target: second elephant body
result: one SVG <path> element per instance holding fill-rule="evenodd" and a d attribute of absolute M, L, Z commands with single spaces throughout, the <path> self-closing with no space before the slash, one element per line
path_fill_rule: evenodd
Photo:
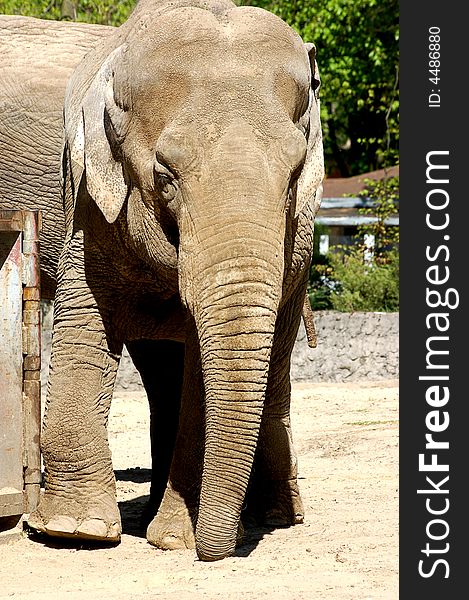
<path fill-rule="evenodd" d="M 64 219 L 60 188 L 60 167 L 63 138 L 63 108 L 66 84 L 71 74 L 83 57 L 104 37 L 113 31 L 112 27 L 66 22 L 47 21 L 28 17 L 0 15 L 0 208 L 5 209 L 38 209 L 42 210 L 41 253 L 41 274 L 42 296 L 51 299 L 55 292 L 56 269 L 64 238 Z"/>

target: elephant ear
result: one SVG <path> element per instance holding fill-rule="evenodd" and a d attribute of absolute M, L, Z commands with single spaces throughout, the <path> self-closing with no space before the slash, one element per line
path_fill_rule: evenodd
<path fill-rule="evenodd" d="M 300 124 L 307 139 L 307 152 L 304 166 L 298 180 L 295 216 L 298 216 L 309 202 L 313 202 L 313 216 L 318 212 L 322 196 L 322 183 L 324 176 L 324 165 L 322 137 L 319 108 L 319 97 L 320 79 L 316 61 L 316 49 L 314 45 L 309 43 L 304 45 L 308 54 L 311 72 L 309 99 L 309 104 L 307 110 L 300 120 Z"/>
<path fill-rule="evenodd" d="M 92 82 L 83 100 L 79 122 L 71 146 L 71 157 L 74 162 L 85 170 L 87 191 L 94 200 L 109 223 L 113 223 L 119 215 L 128 193 L 128 187 L 124 174 L 121 159 L 120 145 L 129 121 L 128 106 L 122 101 L 118 104 L 115 99 L 114 86 L 114 67 L 118 60 L 122 63 L 122 58 L 125 48 L 121 45 L 111 53 L 101 67 Z"/>

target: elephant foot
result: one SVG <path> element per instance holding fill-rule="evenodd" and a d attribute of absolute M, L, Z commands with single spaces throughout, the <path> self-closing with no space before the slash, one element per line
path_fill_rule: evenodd
<path fill-rule="evenodd" d="M 304 509 L 296 478 L 293 479 L 284 481 L 272 481 L 268 483 L 264 482 L 262 487 L 258 481 L 255 488 L 251 492 L 245 513 L 247 520 L 256 522 L 268 527 L 287 527 L 293 525 L 304 523 Z"/>
<path fill-rule="evenodd" d="M 148 527 L 146 536 L 149 543 L 161 549 L 167 550 L 186 549 L 195 549 L 194 527 L 190 512 L 182 496 L 177 492 L 168 484 L 164 496 L 157 514 L 150 523 Z"/>
<path fill-rule="evenodd" d="M 122 529 L 119 511 L 116 503 L 107 498 L 100 501 L 84 505 L 75 500 L 67 500 L 63 497 L 54 495 L 46 491 L 38 507 L 28 518 L 28 526 L 33 530 L 54 537 L 99 541 L 109 543 L 119 542 Z"/>
<path fill-rule="evenodd" d="M 278 527 L 287 527 L 293 525 L 304 523 L 304 509 L 302 500 L 299 491 L 297 481 L 295 479 L 284 482 L 279 482 L 274 492 L 272 499 L 272 503 L 267 505 L 264 517 L 264 522 L 267 526 Z"/>

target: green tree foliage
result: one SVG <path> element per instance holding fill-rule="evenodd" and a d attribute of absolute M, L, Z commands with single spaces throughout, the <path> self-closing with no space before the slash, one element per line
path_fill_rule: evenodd
<path fill-rule="evenodd" d="M 399 5 L 398 0 L 244 0 L 243 4 L 250 4 L 263 7 L 278 15 L 287 22 L 300 34 L 304 41 L 314 42 L 317 48 L 318 62 L 321 78 L 321 113 L 324 135 L 326 167 L 328 174 L 336 176 L 348 176 L 370 171 L 398 163 L 398 67 Z"/>
<path fill-rule="evenodd" d="M 239 4 L 257 5 L 277 14 L 297 30 L 304 40 L 314 42 L 318 51 L 318 62 L 322 80 L 321 95 L 321 112 L 324 135 L 326 169 L 328 174 L 346 176 L 365 172 L 398 162 L 398 40 L 399 35 L 398 0 L 234 0 Z M 21 14 L 51 19 L 69 18 L 74 5 L 76 8 L 76 20 L 117 26 L 125 21 L 137 0 L 0 0 L 0 12 L 8 14 Z"/>
<path fill-rule="evenodd" d="M 0 0 L 0 13 L 6 14 L 31 16 L 44 19 L 72 19 L 77 21 L 84 22 L 118 26 L 126 20 L 136 3 L 136 0 Z"/>

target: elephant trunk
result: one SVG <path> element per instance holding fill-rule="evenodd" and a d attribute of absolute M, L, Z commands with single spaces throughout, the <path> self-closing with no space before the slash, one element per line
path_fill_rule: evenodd
<path fill-rule="evenodd" d="M 198 296 L 191 303 L 199 338 L 205 391 L 206 415 L 205 450 L 200 502 L 196 533 L 196 547 L 199 558 L 203 560 L 218 560 L 234 553 L 240 516 L 252 467 L 261 421 L 277 312 L 281 294 L 283 274 L 284 215 L 274 219 L 271 212 L 261 213 L 232 217 L 229 224 L 206 228 L 212 232 L 209 242 L 199 239 L 199 249 L 193 259 L 193 284 Z"/>

